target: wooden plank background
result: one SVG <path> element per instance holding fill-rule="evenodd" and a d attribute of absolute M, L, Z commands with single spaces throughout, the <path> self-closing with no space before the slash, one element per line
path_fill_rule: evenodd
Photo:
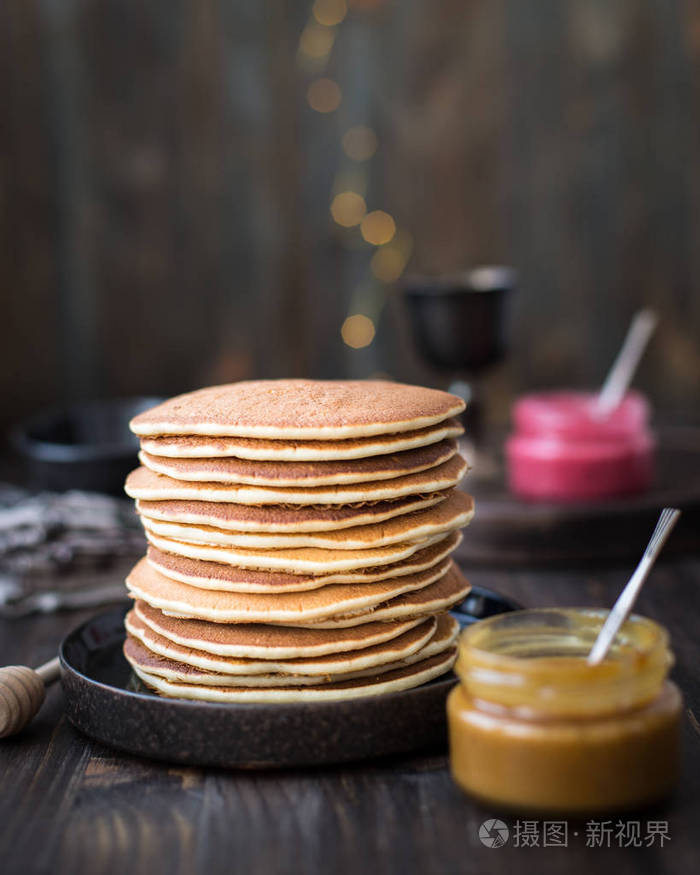
<path fill-rule="evenodd" d="M 658 308 L 663 319 L 637 380 L 661 407 L 697 417 L 700 406 L 700 124 L 700 4 L 695 0 L 578 0 L 532 4 L 511 0 L 353 0 L 327 62 L 314 69 L 299 62 L 298 43 L 311 14 L 311 0 L 4 0 L 0 5 L 0 268 L 3 320 L 0 349 L 1 425 L 5 425 L 52 401 L 106 395 L 177 392 L 198 385 L 259 375 L 364 376 L 383 371 L 402 379 L 440 382 L 415 359 L 397 291 L 372 280 L 368 267 L 373 249 L 332 223 L 328 206 L 343 178 L 360 179 L 370 209 L 386 209 L 414 242 L 410 270 L 449 272 L 480 263 L 509 263 L 518 269 L 521 283 L 512 303 L 512 357 L 487 380 L 493 418 L 505 418 L 511 393 L 525 387 L 600 382 L 635 309 L 644 303 Z M 378 335 L 371 347 L 352 351 L 339 337 L 343 318 L 356 307 L 379 311 Z M 366 165 L 347 160 L 340 146 L 344 131 L 360 123 L 376 130 L 380 148 Z M 320 74 L 337 80 L 344 98 L 333 113 L 316 113 L 306 103 L 307 85 Z"/>

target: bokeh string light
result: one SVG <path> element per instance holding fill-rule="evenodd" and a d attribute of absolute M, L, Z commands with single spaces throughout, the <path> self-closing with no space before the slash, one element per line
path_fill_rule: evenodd
<path fill-rule="evenodd" d="M 311 108 L 320 113 L 330 113 L 337 109 L 341 102 L 342 98 L 342 93 L 340 88 L 336 82 L 326 77 L 314 80 L 310 84 L 307 91 L 307 99 Z"/>
<path fill-rule="evenodd" d="M 314 22 L 307 25 L 304 29 L 300 38 L 299 45 L 299 53 L 307 59 L 316 60 L 325 60 L 331 52 L 335 39 L 335 29 L 320 25 Z"/>
<path fill-rule="evenodd" d="M 336 223 L 344 227 L 348 228 L 356 226 L 360 224 L 365 216 L 366 212 L 366 205 L 363 197 L 355 191 L 343 191 L 335 196 L 331 204 L 331 213 Z"/>
<path fill-rule="evenodd" d="M 369 278 L 356 287 L 351 297 L 348 314 L 339 331 L 343 342 L 352 349 L 363 349 L 374 341 L 378 319 L 386 296 L 387 286 L 397 281 L 404 271 L 411 254 L 412 238 L 407 232 L 397 228 L 394 218 L 384 209 L 367 209 L 367 171 L 344 170 L 336 174 L 329 212 L 335 224 L 344 229 L 344 243 L 354 248 L 376 247 L 368 262 Z M 339 84 L 324 74 L 339 36 L 339 25 L 347 18 L 348 6 L 358 13 L 371 13 L 383 4 L 384 0 L 314 0 L 308 20 L 300 38 L 298 53 L 299 65 L 315 77 L 308 85 L 307 102 L 314 111 L 324 114 L 333 113 L 341 104 L 343 97 Z M 345 131 L 341 139 L 342 153 L 357 167 L 371 160 L 380 146 L 374 129 L 365 124 L 355 124 Z"/>
<path fill-rule="evenodd" d="M 346 0 L 315 0 L 312 7 L 312 14 L 316 21 L 323 25 L 330 26 L 334 26 L 340 24 L 347 14 L 347 5 Z"/>
<path fill-rule="evenodd" d="M 355 349 L 359 349 L 369 346 L 375 337 L 375 326 L 372 320 L 367 316 L 363 314 L 354 314 L 349 316 L 345 319 L 341 328 L 341 335 L 345 344 Z"/>
<path fill-rule="evenodd" d="M 344 135 L 342 141 L 343 150 L 348 157 L 355 161 L 365 161 L 370 159 L 376 151 L 377 147 L 377 138 L 375 132 L 369 127 L 362 125 L 351 127 Z"/>
<path fill-rule="evenodd" d="M 374 254 L 370 262 L 370 269 L 373 276 L 380 281 L 388 284 L 395 283 L 403 273 L 410 257 L 413 243 L 411 235 L 405 231 L 397 231 L 390 243 L 379 247 Z"/>
<path fill-rule="evenodd" d="M 382 210 L 376 210 L 368 213 L 362 220 L 360 228 L 363 239 L 370 244 L 377 246 L 381 246 L 391 241 L 395 234 L 396 230 L 395 222 L 392 216 Z"/>

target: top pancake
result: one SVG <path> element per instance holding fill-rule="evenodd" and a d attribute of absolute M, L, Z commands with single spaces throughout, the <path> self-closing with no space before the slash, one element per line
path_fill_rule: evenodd
<path fill-rule="evenodd" d="M 141 446 L 144 451 L 154 456 L 169 458 L 213 458 L 230 457 L 258 461 L 327 461 L 361 459 L 423 447 L 462 435 L 465 431 L 457 418 L 451 418 L 434 425 L 413 431 L 339 440 L 277 440 L 228 436 L 220 437 L 196 435 L 173 435 L 154 437 L 143 436 Z"/>
<path fill-rule="evenodd" d="M 293 380 L 247 381 L 204 389 L 178 396 L 136 416 L 130 423 L 131 430 L 139 436 L 182 435 L 232 436 L 281 440 L 338 440 L 413 431 L 434 425 L 460 413 L 466 407 L 461 398 L 442 391 L 385 381 L 319 381 L 291 379 Z"/>

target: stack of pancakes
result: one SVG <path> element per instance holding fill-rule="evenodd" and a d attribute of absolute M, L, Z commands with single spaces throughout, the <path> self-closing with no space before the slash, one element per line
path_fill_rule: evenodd
<path fill-rule="evenodd" d="M 139 679 L 162 695 L 226 702 L 280 702 L 347 698 L 414 687 L 450 670 L 455 659 L 458 626 L 447 610 L 466 596 L 469 586 L 449 557 L 474 511 L 471 497 L 455 488 L 467 469 L 454 440 L 463 431 L 455 417 L 465 407 L 460 398 L 440 391 L 379 381 L 331 382 L 282 380 L 245 382 L 209 388 L 174 398 L 134 418 L 130 427 L 141 439 L 140 467 L 129 475 L 125 491 L 135 499 L 149 542 L 148 552 L 126 580 L 135 604 L 126 619 L 125 655 Z"/>

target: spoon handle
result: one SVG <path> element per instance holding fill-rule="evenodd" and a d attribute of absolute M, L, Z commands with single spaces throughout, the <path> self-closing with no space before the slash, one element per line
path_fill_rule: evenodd
<path fill-rule="evenodd" d="M 643 309 L 636 314 L 631 324 L 622 346 L 599 394 L 596 401 L 595 414 L 603 419 L 615 410 L 622 400 L 630 384 L 645 348 L 656 326 L 658 320 L 656 314 L 651 309 Z"/>
<path fill-rule="evenodd" d="M 15 734 L 28 725 L 39 710 L 44 700 L 46 686 L 58 679 L 60 671 L 58 656 L 35 670 L 25 666 L 14 665 L 0 668 L 0 739 Z"/>
<path fill-rule="evenodd" d="M 589 665 L 595 665 L 603 660 L 619 630 L 629 615 L 639 593 L 667 539 L 681 514 L 680 509 L 664 508 L 644 553 L 635 571 L 612 608 L 589 654 L 587 661 Z"/>

